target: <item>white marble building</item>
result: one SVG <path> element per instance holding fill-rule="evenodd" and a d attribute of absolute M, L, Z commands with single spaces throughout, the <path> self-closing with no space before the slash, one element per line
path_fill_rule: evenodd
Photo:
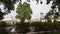
<path fill-rule="evenodd" d="M 3 19 L 2 21 L 8 22 L 6 23 L 13 25 L 11 24 L 15 24 L 20 21 L 16 19 Z"/>

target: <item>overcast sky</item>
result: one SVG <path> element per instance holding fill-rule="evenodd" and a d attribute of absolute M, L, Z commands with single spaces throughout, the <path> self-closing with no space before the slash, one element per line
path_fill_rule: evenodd
<path fill-rule="evenodd" d="M 32 19 L 35 19 L 40 18 L 41 14 L 40 16 L 41 11 L 42 13 L 43 11 L 44 15 L 51 9 L 50 7 L 52 3 L 51 3 L 48 5 L 46 5 L 46 0 L 42 0 L 43 2 L 43 4 L 38 3 L 40 4 L 35 4 L 38 2 L 34 1 L 31 0 L 30 5 L 31 8 L 33 12 L 32 17 Z M 12 12 L 5 16 L 4 15 L 5 19 L 9 19 L 13 17 L 11 16 L 15 17 L 16 15 L 16 11 L 12 11 Z M 3 5 L 0 5 L 0 8 L 3 9 Z M 16 8 L 18 3 L 16 5 L 15 3 L 15 8 Z M 23 0 L 23 2 L 24 2 L 24 1 Z"/>

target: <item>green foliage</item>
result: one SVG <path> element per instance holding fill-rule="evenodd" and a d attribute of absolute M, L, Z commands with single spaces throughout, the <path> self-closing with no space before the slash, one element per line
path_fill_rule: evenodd
<path fill-rule="evenodd" d="M 53 23 L 44 23 L 44 26 L 43 27 L 45 31 L 54 31 L 54 28 Z"/>
<path fill-rule="evenodd" d="M 19 14 L 15 17 L 17 18 L 21 20 L 22 20 L 22 22 L 26 19 L 28 19 L 28 21 L 31 17 L 32 11 L 30 7 L 30 5 L 25 2 L 22 4 L 21 1 L 18 5 L 16 12 Z"/>
<path fill-rule="evenodd" d="M 31 23 L 31 27 L 35 29 L 33 30 L 37 32 L 42 31 L 52 31 L 56 30 L 60 31 L 60 22 L 54 21 L 53 23 L 49 21 L 47 22 L 42 23 L 44 22 L 35 22 Z"/>
<path fill-rule="evenodd" d="M 51 0 L 47 0 L 47 4 L 49 4 Z"/>
<path fill-rule="evenodd" d="M 5 11 L 7 7 L 8 11 L 9 13 L 10 11 L 10 10 L 14 9 L 14 4 L 15 4 L 17 0 L 0 0 L 0 4 L 1 2 L 4 6 Z"/>
<path fill-rule="evenodd" d="M 25 23 L 27 22 L 23 23 L 19 23 L 15 25 L 17 26 L 16 29 L 19 33 L 25 33 L 30 32 L 30 23 Z"/>
<path fill-rule="evenodd" d="M 0 30 L 0 34 L 9 34 L 9 32 L 5 29 L 9 26 L 5 23 L 7 22 L 1 21 L 0 20 Z M 0 8 L 0 19 L 1 20 L 5 17 L 2 17 L 5 15 L 1 10 Z"/>
<path fill-rule="evenodd" d="M 4 22 L 2 22 L 4 21 L 0 22 L 0 34 L 9 34 L 9 32 L 5 29 L 9 26 Z"/>
<path fill-rule="evenodd" d="M 0 8 L 0 19 L 1 21 L 4 17 L 3 16 L 4 14 L 1 10 Z"/>
<path fill-rule="evenodd" d="M 42 30 L 43 28 L 42 27 L 42 23 L 40 22 L 34 22 L 30 24 L 32 25 L 30 26 L 34 27 L 34 31 L 38 32 Z"/>
<path fill-rule="evenodd" d="M 60 30 L 60 22 L 54 22 L 54 25 L 56 30 Z"/>
<path fill-rule="evenodd" d="M 51 14 L 49 16 L 54 14 L 54 19 L 58 18 L 60 16 L 59 11 L 60 13 L 60 3 L 59 5 L 60 1 L 60 0 L 51 0 L 47 0 L 47 4 L 48 4 L 52 1 L 52 4 L 51 9 L 52 7 L 51 11 L 48 12 L 48 14 Z M 55 8 L 58 8 L 58 12 L 57 13 L 57 9 Z M 59 6 L 57 7 L 55 6 Z"/>

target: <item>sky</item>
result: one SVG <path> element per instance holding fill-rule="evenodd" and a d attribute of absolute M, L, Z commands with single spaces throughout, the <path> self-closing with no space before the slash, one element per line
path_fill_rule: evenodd
<path fill-rule="evenodd" d="M 30 19 L 38 19 L 43 15 L 39 14 L 42 12 L 44 13 L 43 16 L 44 15 L 51 9 L 52 1 L 51 3 L 47 5 L 46 2 L 46 0 L 42 0 L 43 2 L 43 4 L 37 3 L 39 4 L 35 4 L 38 2 L 34 1 L 31 0 L 30 2 L 30 6 L 32 10 L 33 14 L 31 16 L 33 17 Z M 16 9 L 14 11 L 12 9 L 11 13 L 8 14 L 3 17 L 6 19 L 11 19 L 12 17 L 15 18 L 15 17 L 17 13 L 16 14 Z M 3 7 L 5 6 L 1 5 L 0 6 L 0 7 L 3 11 Z M 16 3 L 15 6 L 15 8 L 17 8 L 18 3 Z M 24 0 L 22 1 L 25 2 Z"/>

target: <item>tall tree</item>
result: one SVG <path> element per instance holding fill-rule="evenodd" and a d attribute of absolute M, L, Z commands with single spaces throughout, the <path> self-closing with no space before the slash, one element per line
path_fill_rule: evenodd
<path fill-rule="evenodd" d="M 30 7 L 30 5 L 25 2 L 23 4 L 20 2 L 18 6 L 16 12 L 19 14 L 15 17 L 18 18 L 22 21 L 20 22 L 24 22 L 26 18 L 27 19 L 29 20 L 31 17 L 32 11 Z"/>
<path fill-rule="evenodd" d="M 0 34 L 9 34 L 9 33 L 6 29 L 8 26 L 6 22 L 2 21 L 1 20 L 5 17 L 2 17 L 6 14 L 5 13 L 4 14 L 0 8 Z"/>
<path fill-rule="evenodd" d="M 17 0 L 0 0 L 0 3 L 4 5 L 4 9 L 8 12 L 10 12 L 10 10 L 14 9 L 14 4 L 15 4 Z"/>
<path fill-rule="evenodd" d="M 22 4 L 21 1 L 18 5 L 16 12 L 19 14 L 15 17 L 21 20 L 21 21 L 17 26 L 16 24 L 17 28 L 16 26 L 17 32 L 19 29 L 19 33 L 23 33 L 24 34 L 30 31 L 30 27 L 26 22 L 25 24 L 25 19 L 28 19 L 28 21 L 31 17 L 32 11 L 30 7 L 30 5 L 25 2 Z"/>

